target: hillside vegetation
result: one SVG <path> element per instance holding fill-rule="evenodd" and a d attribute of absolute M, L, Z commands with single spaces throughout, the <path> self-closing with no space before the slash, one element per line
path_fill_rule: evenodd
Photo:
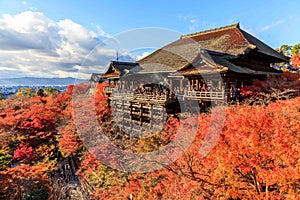
<path fill-rule="evenodd" d="M 88 85 L 82 84 L 70 87 L 66 93 L 40 97 L 28 97 L 20 95 L 0 102 L 0 199 L 62 199 L 58 185 L 65 183 L 70 184 L 72 179 L 76 187 L 80 186 L 81 193 L 92 199 L 300 199 L 300 99 L 295 92 L 283 100 L 273 98 L 264 104 L 237 105 L 215 108 L 215 118 L 210 114 L 202 114 L 196 117 L 191 116 L 181 120 L 170 118 L 166 121 L 165 126 L 162 130 L 151 134 L 146 138 L 132 138 L 122 131 L 113 120 L 111 111 L 107 104 L 107 97 L 102 93 L 106 83 L 96 85 L 91 91 Z M 107 143 L 97 143 L 97 139 L 103 134 L 112 141 L 119 149 L 131 151 L 138 155 L 158 150 L 175 140 L 178 136 L 178 132 L 180 125 L 184 127 L 179 136 L 187 139 L 196 134 L 190 146 L 175 162 L 158 170 L 141 173 L 134 173 L 114 169 L 101 162 L 104 157 L 107 162 L 120 166 L 124 165 L 125 158 L 116 158 Z M 207 155 L 201 155 L 199 151 L 207 137 L 208 129 L 213 130 L 209 133 L 218 136 L 214 146 Z M 244 90 L 248 99 L 267 96 L 267 92 L 255 90 L 250 95 L 249 88 Z M 94 110 L 85 109 L 83 113 L 75 113 L 81 124 L 74 120 L 74 107 L 83 107 L 94 104 Z M 69 165 L 75 173 L 70 178 L 62 173 L 62 168 Z M 221 115 L 225 111 L 225 121 L 221 129 L 216 128 L 222 122 Z M 196 130 L 188 124 L 193 120 L 197 120 L 198 126 Z M 72 98 L 80 98 L 80 92 L 85 94 L 81 101 L 72 102 Z M 136 168 L 144 167 L 143 163 L 133 163 Z M 95 114 L 97 124 L 90 120 Z M 299 80 L 293 79 L 292 84 L 299 84 Z M 290 85 L 275 90 L 286 90 Z"/>

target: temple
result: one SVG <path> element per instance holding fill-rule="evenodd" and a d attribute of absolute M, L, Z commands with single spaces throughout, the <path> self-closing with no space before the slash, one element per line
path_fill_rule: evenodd
<path fill-rule="evenodd" d="M 109 66 L 108 70 L 100 77 L 108 81 L 109 87 L 105 90 L 111 100 L 118 104 L 118 99 L 126 100 L 128 107 L 124 108 L 130 111 L 129 118 L 140 119 L 141 123 L 146 120 L 141 119 L 143 114 L 133 117 L 133 113 L 142 111 L 141 104 L 148 108 L 152 105 L 160 105 L 166 109 L 166 113 L 182 112 L 182 108 L 176 102 L 184 100 L 195 101 L 200 105 L 204 107 L 208 107 L 213 104 L 223 104 L 234 99 L 237 100 L 238 91 L 243 87 L 250 84 L 255 79 L 264 79 L 270 76 L 280 76 L 282 72 L 272 67 L 277 63 L 288 62 L 289 58 L 278 52 L 250 34 L 240 28 L 239 23 L 228 26 L 214 29 L 181 36 L 179 39 L 161 48 L 135 63 L 112 61 Z M 147 111 L 145 116 L 149 116 L 152 114 Z M 133 109 L 136 105 L 137 109 Z"/>

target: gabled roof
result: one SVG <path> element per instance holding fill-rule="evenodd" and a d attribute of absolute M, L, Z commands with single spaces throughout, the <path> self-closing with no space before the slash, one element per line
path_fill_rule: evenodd
<path fill-rule="evenodd" d="M 228 71 L 229 71 L 241 74 L 256 75 L 265 75 L 269 74 L 278 75 L 282 73 L 282 72 L 275 69 L 271 68 L 266 71 L 262 70 L 255 70 L 244 66 L 242 67 L 237 65 L 233 63 L 228 60 L 231 56 L 231 55 L 224 53 L 217 52 L 209 50 L 202 50 L 198 58 L 196 58 L 194 62 L 190 65 L 186 67 L 185 67 L 178 71 L 170 74 L 171 78 L 173 76 L 197 76 L 202 75 L 217 74 L 224 73 Z"/>
<path fill-rule="evenodd" d="M 244 66 L 240 66 L 235 64 L 231 62 L 228 56 L 228 54 L 224 53 L 223 54 L 221 53 L 208 50 L 207 51 L 207 52 L 214 63 L 219 66 L 222 66 L 228 69 L 228 71 L 230 71 L 241 74 L 258 75 L 265 75 L 269 74 L 278 75 L 282 73 L 281 71 L 277 70 L 267 66 L 258 68 L 252 68 Z"/>
<path fill-rule="evenodd" d="M 92 81 L 97 83 L 101 82 L 100 83 L 104 81 L 102 78 L 102 74 L 100 73 L 92 73 L 91 77 L 89 81 Z"/>
<path fill-rule="evenodd" d="M 123 75 L 128 73 L 129 71 L 138 66 L 138 63 L 134 62 L 125 62 L 115 61 L 111 61 L 108 70 L 102 76 L 102 78 L 117 77 L 123 76 Z"/>
<path fill-rule="evenodd" d="M 189 38 L 192 39 L 200 44 L 202 48 L 203 48 L 220 52 L 223 52 L 238 56 L 246 53 L 250 50 L 256 50 L 261 53 L 267 55 L 271 56 L 280 60 L 281 61 L 288 61 L 289 58 L 278 52 L 250 34 L 241 29 L 240 28 L 239 23 L 219 28 L 209 30 L 195 33 L 182 36 L 181 39 Z"/>
<path fill-rule="evenodd" d="M 214 52 L 226 54 L 226 59 L 222 58 L 226 62 L 230 63 L 230 59 L 235 59 L 252 51 L 258 52 L 273 62 L 281 62 L 288 61 L 288 58 L 273 49 L 248 33 L 240 29 L 239 24 L 234 24 L 232 25 L 214 29 L 181 36 L 181 38 L 169 44 L 146 57 L 138 61 L 141 69 L 139 73 L 173 72 L 175 71 L 182 70 L 186 67 L 194 62 L 196 57 L 200 54 L 200 49 L 205 49 Z M 268 71 L 276 73 L 269 66 L 265 66 L 261 71 Z M 255 70 L 260 71 L 260 69 Z"/>
<path fill-rule="evenodd" d="M 142 69 L 142 73 L 161 72 L 171 72 L 179 70 L 191 63 L 192 63 L 199 54 L 199 44 L 190 39 L 186 39 L 184 40 L 178 40 L 160 49 L 140 60 L 138 62 Z"/>
<path fill-rule="evenodd" d="M 193 40 L 195 42 L 199 43 L 199 46 L 206 49 L 215 51 L 220 52 L 222 52 L 238 56 L 245 53 L 246 49 L 251 48 L 256 48 L 248 42 L 243 36 L 239 30 L 239 26 L 238 24 L 234 24 L 234 25 L 227 26 L 219 28 L 203 31 L 182 36 L 181 39 L 184 40 L 188 38 Z"/>

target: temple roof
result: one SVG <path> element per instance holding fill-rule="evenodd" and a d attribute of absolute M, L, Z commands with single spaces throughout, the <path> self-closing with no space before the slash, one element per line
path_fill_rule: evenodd
<path fill-rule="evenodd" d="M 89 81 L 92 81 L 98 83 L 96 82 L 100 83 L 105 81 L 104 80 L 102 77 L 102 73 L 92 73 L 91 77 Z"/>
<path fill-rule="evenodd" d="M 223 53 L 222 63 L 233 66 L 234 64 L 230 63 L 230 60 L 238 58 L 247 55 L 250 51 L 254 51 L 266 57 L 273 62 L 283 62 L 288 61 L 289 58 L 281 54 L 250 34 L 240 29 L 239 24 L 234 24 L 232 25 L 223 27 L 200 32 L 181 36 L 179 39 L 156 51 L 138 62 L 141 68 L 140 73 L 168 72 L 172 72 L 182 70 L 194 62 L 197 57 L 200 53 L 200 49 L 205 49 L 209 51 Z M 273 69 L 266 65 L 263 69 L 250 69 L 253 71 L 268 71 L 276 73 Z M 226 53 L 226 59 L 223 58 Z M 219 55 L 217 59 L 221 59 Z M 244 72 L 248 70 L 244 69 Z M 240 69 L 235 71 L 241 71 Z"/>
<path fill-rule="evenodd" d="M 238 65 L 234 64 L 227 59 L 230 58 L 230 55 L 223 53 L 207 50 L 202 50 L 198 59 L 197 57 L 194 62 L 190 65 L 176 72 L 171 73 L 170 76 L 193 76 L 200 75 L 217 74 L 224 73 L 228 71 L 234 72 L 235 73 L 253 75 L 267 75 L 267 74 L 271 75 L 272 74 L 276 75 L 281 74 L 281 71 L 268 67 L 269 69 L 267 70 L 263 69 L 259 70 L 259 69 L 255 70 L 244 66 L 242 67 Z"/>
<path fill-rule="evenodd" d="M 123 75 L 128 73 L 129 71 L 138 66 L 138 64 L 134 62 L 125 62 L 115 61 L 111 61 L 108 70 L 102 76 L 102 78 L 117 77 L 123 76 Z"/>
<path fill-rule="evenodd" d="M 287 61 L 290 59 L 278 52 L 261 41 L 245 31 L 240 29 L 239 23 L 227 26 L 209 30 L 195 33 L 182 36 L 181 39 L 185 39 L 188 38 L 192 39 L 200 44 L 202 48 L 215 51 L 222 52 L 238 56 L 241 55 L 246 54 L 249 50 L 254 49 L 262 53 L 273 57 L 281 60 L 282 61 Z"/>

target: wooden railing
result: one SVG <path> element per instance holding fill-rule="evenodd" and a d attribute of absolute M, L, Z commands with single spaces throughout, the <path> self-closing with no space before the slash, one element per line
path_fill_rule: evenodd
<path fill-rule="evenodd" d="M 158 101 L 165 102 L 167 99 L 166 95 L 157 95 L 141 94 L 135 94 L 134 97 L 134 99 L 141 100 L 154 101 Z"/>
<path fill-rule="evenodd" d="M 105 93 L 112 93 L 115 88 L 111 87 L 105 87 L 104 90 Z"/>
<path fill-rule="evenodd" d="M 166 95 L 143 94 L 134 94 L 131 92 L 120 92 L 115 89 L 116 88 L 109 87 L 105 87 L 107 88 L 104 88 L 105 93 L 108 93 L 113 94 L 113 98 L 130 98 L 138 100 L 153 101 L 159 101 L 164 102 L 168 100 Z M 225 100 L 226 95 L 225 91 L 218 92 L 212 91 L 196 91 L 188 90 L 183 92 L 185 93 L 181 95 L 177 95 L 177 98 L 180 99 L 184 98 L 202 100 Z"/>
<path fill-rule="evenodd" d="M 115 89 L 116 88 L 112 88 L 106 87 L 108 88 L 104 88 L 104 92 L 112 94 L 111 98 L 114 99 L 129 99 L 133 100 L 148 101 L 156 101 L 160 103 L 162 103 L 166 101 L 167 99 L 166 95 L 161 95 L 143 94 L 134 94 L 131 92 L 120 92 Z"/>
<path fill-rule="evenodd" d="M 219 92 L 207 91 L 209 92 L 204 91 L 206 92 L 200 91 L 186 91 L 184 95 L 185 98 L 188 98 L 202 100 L 200 99 L 209 100 L 224 100 L 225 98 L 225 91 Z"/>

